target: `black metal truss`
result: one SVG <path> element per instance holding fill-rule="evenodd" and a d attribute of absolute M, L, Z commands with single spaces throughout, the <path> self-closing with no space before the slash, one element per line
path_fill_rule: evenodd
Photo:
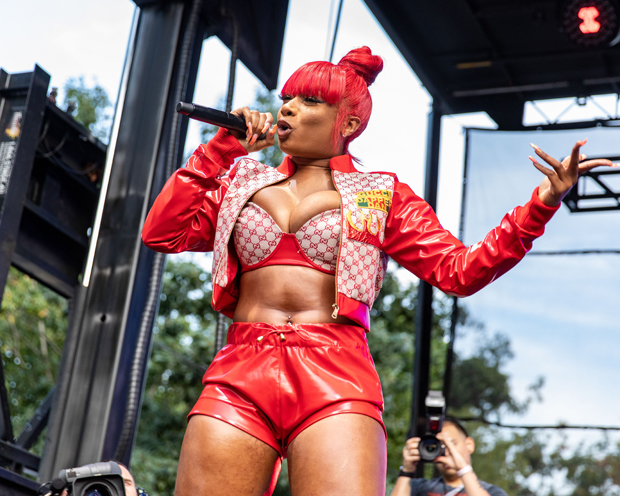
<path fill-rule="evenodd" d="M 613 177 L 620 178 L 620 168 L 613 170 L 592 170 L 582 175 L 579 179 L 578 183 L 563 200 L 564 203 L 569 209 L 573 213 L 596 212 L 620 210 L 620 180 L 616 182 L 618 186 L 611 185 L 608 180 Z M 618 162 L 620 157 L 610 157 L 611 161 Z"/>

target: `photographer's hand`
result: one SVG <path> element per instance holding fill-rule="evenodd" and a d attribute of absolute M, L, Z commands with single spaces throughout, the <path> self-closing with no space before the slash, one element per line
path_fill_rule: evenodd
<path fill-rule="evenodd" d="M 456 469 L 464 488 L 465 492 L 468 496 L 490 496 L 488 492 L 481 486 L 476 475 L 471 466 L 456 447 L 452 439 L 448 436 L 441 433 L 436 437 L 444 442 L 446 449 L 446 455 L 436 458 L 435 463 L 443 463 L 446 467 Z"/>
<path fill-rule="evenodd" d="M 435 459 L 435 463 L 443 463 L 448 468 L 452 468 L 456 470 L 460 470 L 469 464 L 455 446 L 451 438 L 440 432 L 436 437 L 445 444 L 446 449 L 446 453 L 444 456 L 440 456 Z"/>
<path fill-rule="evenodd" d="M 415 437 L 408 439 L 403 449 L 403 464 L 402 462 L 403 471 L 408 472 L 414 472 L 418 463 L 420 459 L 420 453 L 418 448 L 420 440 L 420 437 Z"/>
<path fill-rule="evenodd" d="M 402 471 L 410 473 L 415 472 L 417 464 L 420 459 L 420 455 L 418 447 L 420 441 L 420 437 L 414 437 L 407 440 L 403 450 Z M 399 476 L 390 496 L 410 496 L 411 490 L 410 482 L 411 477 Z"/>

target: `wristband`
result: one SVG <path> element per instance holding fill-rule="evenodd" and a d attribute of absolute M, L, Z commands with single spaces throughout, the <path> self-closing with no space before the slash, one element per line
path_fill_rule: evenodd
<path fill-rule="evenodd" d="M 417 475 L 416 474 L 415 472 L 410 472 L 404 471 L 404 470 L 403 466 L 400 466 L 399 469 L 399 477 L 404 477 L 413 478 Z"/>
<path fill-rule="evenodd" d="M 460 477 L 472 471 L 473 471 L 473 469 L 471 465 L 467 465 L 457 471 L 457 475 Z"/>

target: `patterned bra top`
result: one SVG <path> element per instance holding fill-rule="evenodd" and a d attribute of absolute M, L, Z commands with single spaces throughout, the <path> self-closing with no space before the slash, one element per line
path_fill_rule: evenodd
<path fill-rule="evenodd" d="M 249 201 L 239 215 L 233 231 L 233 240 L 243 273 L 270 265 L 294 265 L 312 268 L 328 274 L 335 274 L 337 263 L 341 225 L 341 209 L 333 209 L 318 214 L 309 220 L 295 233 L 285 233 L 265 210 Z"/>

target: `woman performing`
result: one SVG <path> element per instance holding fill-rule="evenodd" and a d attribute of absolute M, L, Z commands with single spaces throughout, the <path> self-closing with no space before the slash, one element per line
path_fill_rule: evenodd
<path fill-rule="evenodd" d="M 233 112 L 245 118 L 248 136 L 221 129 L 207 145 L 200 145 L 187 164 L 172 175 L 152 207 L 142 233 L 146 245 L 159 252 L 213 251 L 212 307 L 233 319 L 226 344 L 203 377 L 204 390 L 190 415 L 180 457 L 176 487 L 176 496 L 241 496 L 271 494 L 283 456 L 287 456 L 292 495 L 376 496 L 385 494 L 386 446 L 381 388 L 366 341 L 370 309 L 380 289 L 388 257 L 448 294 L 463 296 L 474 293 L 513 267 L 528 251 L 581 173 L 598 165 L 612 165 L 606 159 L 579 163 L 581 141 L 574 146 L 571 156 L 560 162 L 536 148 L 536 154 L 552 168 L 533 163 L 546 176 L 526 205 L 513 209 L 483 241 L 468 249 L 440 225 L 432 209 L 393 173 L 357 172 L 347 146 L 367 127 L 372 105 L 368 88 L 384 64 L 365 47 L 351 51 L 336 65 L 326 62 L 307 63 L 295 72 L 282 88 L 282 104 L 275 126 L 271 115 L 243 108 Z M 276 169 L 244 157 L 231 169 L 234 159 L 273 145 L 276 133 L 286 158 Z"/>

